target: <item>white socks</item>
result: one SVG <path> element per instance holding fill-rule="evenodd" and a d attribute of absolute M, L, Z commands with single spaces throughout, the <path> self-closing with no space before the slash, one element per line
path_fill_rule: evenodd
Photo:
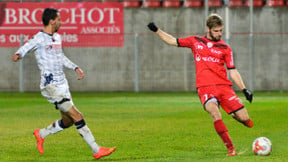
<path fill-rule="evenodd" d="M 76 121 L 75 125 L 77 129 L 77 130 L 84 140 L 90 147 L 92 151 L 93 154 L 95 154 L 99 151 L 99 147 L 95 141 L 94 137 L 91 132 L 87 125 L 86 124 L 84 120 L 81 120 L 77 122 Z M 48 126 L 47 128 L 44 128 L 40 130 L 39 134 L 41 138 L 46 138 L 48 135 L 57 133 L 61 131 L 66 128 L 62 122 L 62 120 L 58 120 Z"/>
<path fill-rule="evenodd" d="M 47 128 L 44 128 L 39 131 L 39 134 L 41 138 L 46 138 L 48 135 L 57 133 L 58 132 L 63 130 L 65 128 L 63 128 L 58 124 L 62 121 L 60 120 L 58 120 L 48 126 Z"/>
<path fill-rule="evenodd" d="M 92 151 L 93 154 L 95 154 L 99 151 L 99 147 L 95 141 L 94 137 L 91 132 L 89 128 L 88 129 L 87 125 L 86 125 L 81 128 L 77 129 L 79 133 L 85 141 L 90 147 Z"/>

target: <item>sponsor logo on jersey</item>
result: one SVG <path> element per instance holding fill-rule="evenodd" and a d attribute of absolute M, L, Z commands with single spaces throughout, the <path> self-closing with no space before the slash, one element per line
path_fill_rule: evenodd
<path fill-rule="evenodd" d="M 202 57 L 198 54 L 196 54 L 195 59 L 197 62 L 201 61 L 202 60 L 206 62 L 211 62 L 216 63 L 220 62 L 220 59 L 213 57 L 210 56 L 206 57 Z"/>
<path fill-rule="evenodd" d="M 202 50 L 203 50 L 203 46 L 201 45 L 197 45 L 196 48 Z"/>
<path fill-rule="evenodd" d="M 197 61 L 201 61 L 201 56 L 198 54 L 196 54 L 195 60 Z"/>
<path fill-rule="evenodd" d="M 222 52 L 214 49 L 213 48 L 209 51 L 211 51 L 211 53 L 220 55 L 221 53 L 222 55 Z"/>
<path fill-rule="evenodd" d="M 210 57 L 202 57 L 202 60 L 208 62 L 216 62 L 214 63 L 219 62 L 220 62 L 220 59 L 214 57 L 208 56 Z"/>
<path fill-rule="evenodd" d="M 208 49 L 209 47 L 210 49 L 213 45 L 213 43 L 209 42 L 207 44 Z"/>
<path fill-rule="evenodd" d="M 52 49 L 52 45 L 47 45 L 46 48 L 47 51 L 50 51 Z"/>
<path fill-rule="evenodd" d="M 62 48 L 61 44 L 49 44 L 51 45 L 47 45 L 46 48 L 47 51 L 56 50 L 58 50 Z"/>
<path fill-rule="evenodd" d="M 52 46 L 53 50 L 57 50 L 62 48 L 61 44 L 52 44 Z"/>

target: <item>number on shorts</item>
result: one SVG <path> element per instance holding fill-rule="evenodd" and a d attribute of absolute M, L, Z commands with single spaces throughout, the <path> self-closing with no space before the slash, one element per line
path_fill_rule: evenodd
<path fill-rule="evenodd" d="M 208 99 L 208 94 L 205 94 L 204 96 L 205 100 L 203 101 L 207 101 Z"/>

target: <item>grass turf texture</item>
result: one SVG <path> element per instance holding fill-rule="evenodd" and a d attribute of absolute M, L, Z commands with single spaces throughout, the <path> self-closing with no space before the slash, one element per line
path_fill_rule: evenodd
<path fill-rule="evenodd" d="M 193 93 L 72 93 L 75 104 L 84 115 L 86 122 L 95 136 L 97 143 L 104 147 L 116 146 L 117 150 L 112 155 L 99 159 L 105 161 L 227 161 L 278 161 L 285 161 L 288 157 L 288 125 L 287 118 L 288 92 L 259 92 L 254 94 L 254 102 L 250 104 L 244 100 L 243 94 L 238 94 L 244 102 L 254 123 L 254 128 L 247 128 L 233 119 L 221 109 L 224 122 L 227 126 L 237 151 L 240 155 L 233 157 L 226 157 L 226 149 L 221 140 L 214 130 L 212 121 L 207 113 L 202 108 L 197 95 Z M 60 118 L 59 113 L 38 93 L 0 93 L 0 161 L 90 161 L 94 160 L 89 148 L 78 134 L 74 126 L 57 134 L 46 137 L 44 145 L 45 152 L 42 156 L 36 149 L 36 141 L 32 134 L 34 129 L 45 127 L 52 122 Z M 251 146 L 254 139 L 260 136 L 266 136 L 272 141 L 273 147 L 272 154 L 266 157 L 252 155 Z"/>

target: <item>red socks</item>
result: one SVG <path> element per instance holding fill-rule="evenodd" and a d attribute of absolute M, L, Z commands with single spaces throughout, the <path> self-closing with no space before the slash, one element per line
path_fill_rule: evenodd
<path fill-rule="evenodd" d="M 229 148 L 234 147 L 232 143 L 231 139 L 229 135 L 227 127 L 225 125 L 222 120 L 218 120 L 214 122 L 214 127 L 216 131 L 221 138 L 227 148 Z"/>
<path fill-rule="evenodd" d="M 251 119 L 248 120 L 242 123 L 244 124 L 244 125 L 250 128 L 254 127 L 253 126 L 253 123 Z"/>
<path fill-rule="evenodd" d="M 251 119 L 250 118 L 246 121 L 244 121 L 244 122 L 239 119 L 235 116 L 233 115 L 232 117 L 236 120 L 241 123 L 247 127 L 252 128 L 254 124 L 253 123 Z"/>

